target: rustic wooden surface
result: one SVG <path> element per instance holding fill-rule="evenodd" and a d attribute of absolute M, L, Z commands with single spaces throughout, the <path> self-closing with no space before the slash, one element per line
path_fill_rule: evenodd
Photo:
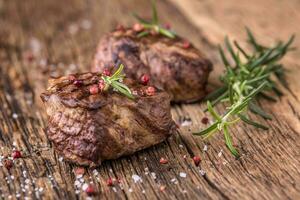
<path fill-rule="evenodd" d="M 94 199 L 252 199 L 300 199 L 300 86 L 299 50 L 292 52 L 285 58 L 284 63 L 289 70 L 288 79 L 290 90 L 284 90 L 285 95 L 277 103 L 259 102 L 274 116 L 272 121 L 262 121 L 270 126 L 270 130 L 263 131 L 244 125 L 231 129 L 234 141 L 243 156 L 236 161 L 225 148 L 222 135 L 218 134 L 207 142 L 191 135 L 191 131 L 204 128 L 200 121 L 204 114 L 200 109 L 204 107 L 201 103 L 190 105 L 178 105 L 173 107 L 172 112 L 175 120 L 180 123 L 184 117 L 190 118 L 192 123 L 184 123 L 189 126 L 181 126 L 179 133 L 161 144 L 128 157 L 106 162 L 96 169 L 87 169 L 82 179 L 76 177 L 72 170 L 78 166 L 64 162 L 53 150 L 45 135 L 46 116 L 39 99 L 39 93 L 44 89 L 49 75 L 65 74 L 77 71 L 86 71 L 89 66 L 99 38 L 119 23 L 130 24 L 134 21 L 129 12 L 134 10 L 147 16 L 151 14 L 149 2 L 145 0 L 88 0 L 84 1 L 78 0 L 29 0 L 25 1 L 11 0 L 0 0 L 0 156 L 9 156 L 14 148 L 23 151 L 23 158 L 16 160 L 12 169 L 8 171 L 5 167 L 0 166 L 0 199 L 83 199 L 88 198 L 81 188 L 77 189 L 74 183 L 82 182 L 95 184 L 98 194 Z M 169 22 L 178 33 L 188 38 L 211 58 L 215 65 L 215 70 L 211 75 L 210 85 L 216 84 L 215 78 L 221 73 L 221 67 L 215 46 L 222 42 L 225 35 L 242 42 L 245 38 L 244 25 L 249 26 L 261 41 L 270 44 L 279 39 L 285 39 L 292 33 L 299 34 L 300 4 L 298 0 L 281 1 L 277 0 L 254 0 L 250 1 L 232 0 L 222 1 L 164 0 L 157 3 L 162 22 Z M 119 178 L 123 184 L 108 188 L 105 181 L 109 178 Z M 199 155 L 202 159 L 200 166 L 196 168 L 191 159 L 194 155 Z M 135 183 L 131 175 L 139 175 L 143 181 Z M 158 164 L 162 156 L 170 161 L 165 165 Z M 300 47 L 300 39 L 295 42 L 296 47 Z M 202 150 L 207 144 L 207 151 Z M 221 105 L 219 111 L 225 110 Z"/>

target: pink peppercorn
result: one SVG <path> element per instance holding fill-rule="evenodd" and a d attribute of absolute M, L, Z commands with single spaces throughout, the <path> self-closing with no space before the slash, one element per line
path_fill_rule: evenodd
<path fill-rule="evenodd" d="M 208 124 L 209 120 L 207 117 L 203 117 L 201 121 L 203 124 Z"/>
<path fill-rule="evenodd" d="M 74 82 L 76 79 L 77 78 L 73 75 L 69 75 L 68 78 L 69 81 Z"/>
<path fill-rule="evenodd" d="M 17 159 L 22 157 L 22 155 L 20 151 L 16 150 L 14 151 L 13 151 L 12 155 L 13 159 Z"/>
<path fill-rule="evenodd" d="M 85 191 L 87 194 L 87 195 L 91 196 L 96 194 L 96 193 L 95 189 L 93 185 L 89 185 L 86 189 Z"/>
<path fill-rule="evenodd" d="M 140 81 L 143 85 L 147 85 L 150 80 L 150 77 L 146 74 L 145 74 L 141 76 Z"/>
<path fill-rule="evenodd" d="M 149 96 L 153 96 L 155 94 L 156 90 L 154 87 L 150 86 L 146 89 L 146 94 Z"/>
<path fill-rule="evenodd" d="M 116 26 L 116 30 L 119 31 L 125 31 L 125 29 L 123 25 L 119 24 Z"/>
<path fill-rule="evenodd" d="M 112 178 L 108 178 L 106 182 L 107 186 L 113 186 L 113 182 Z"/>
<path fill-rule="evenodd" d="M 182 48 L 188 49 L 191 45 L 189 41 L 185 40 L 182 45 L 184 47 Z"/>
<path fill-rule="evenodd" d="M 5 160 L 4 162 L 4 166 L 9 170 L 12 168 L 13 164 L 14 163 L 10 160 Z"/>
<path fill-rule="evenodd" d="M 195 165 L 198 166 L 199 166 L 200 162 L 201 162 L 201 158 L 198 156 L 194 156 L 193 159 Z"/>
<path fill-rule="evenodd" d="M 171 25 L 169 23 L 165 23 L 167 24 L 164 24 L 164 27 L 169 30 L 170 28 L 171 30 Z"/>
<path fill-rule="evenodd" d="M 102 80 L 99 80 L 98 86 L 101 92 L 102 91 L 103 91 L 105 87 L 105 81 L 101 79 Z"/>
<path fill-rule="evenodd" d="M 102 74 L 106 76 L 110 76 L 111 74 L 111 73 L 108 69 L 104 69 Z"/>
<path fill-rule="evenodd" d="M 159 164 L 167 164 L 168 162 L 168 160 L 162 157 L 162 159 L 161 157 L 159 162 L 161 163 Z"/>
<path fill-rule="evenodd" d="M 95 85 L 92 85 L 89 89 L 90 94 L 94 95 L 99 93 L 99 89 L 98 85 L 94 84 Z"/>
<path fill-rule="evenodd" d="M 76 80 L 72 83 L 76 86 L 79 87 L 83 85 L 83 81 L 81 80 Z"/>
<path fill-rule="evenodd" d="M 141 32 L 144 28 L 144 26 L 143 25 L 139 23 L 135 23 L 133 26 L 133 30 L 136 32 Z"/>

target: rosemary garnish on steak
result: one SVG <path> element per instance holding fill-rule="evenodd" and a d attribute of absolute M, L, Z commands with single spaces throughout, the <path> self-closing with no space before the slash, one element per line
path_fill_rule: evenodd
<path fill-rule="evenodd" d="M 142 37 L 148 35 L 153 31 L 156 33 L 163 35 L 172 39 L 176 37 L 176 35 L 174 32 L 162 27 L 159 23 L 159 21 L 156 7 L 155 2 L 156 1 L 152 0 L 152 20 L 150 21 L 148 21 L 142 18 L 135 13 L 133 13 L 133 15 L 141 24 L 145 30 L 139 33 L 138 36 L 138 37 Z"/>
<path fill-rule="evenodd" d="M 279 42 L 273 47 L 266 47 L 258 43 L 249 29 L 247 29 L 248 41 L 253 48 L 252 52 L 246 52 L 237 42 L 233 42 L 235 49 L 229 41 L 227 37 L 225 39 L 226 48 L 234 62 L 232 65 L 228 60 L 222 48 L 219 47 L 220 54 L 226 69 L 225 74 L 220 77 L 223 86 L 207 96 L 207 110 L 211 115 L 213 117 L 214 121 L 209 127 L 199 132 L 194 133 L 194 135 L 200 135 L 206 138 L 208 138 L 218 131 L 222 131 L 224 134 L 226 146 L 235 157 L 239 157 L 239 154 L 233 145 L 229 131 L 229 127 L 235 124 L 241 120 L 248 124 L 252 125 L 258 128 L 266 130 L 268 127 L 250 119 L 247 115 L 248 111 L 260 116 L 265 119 L 271 119 L 270 115 L 264 112 L 262 108 L 258 106 L 256 101 L 258 96 L 264 97 L 269 100 L 277 100 L 271 95 L 274 93 L 279 96 L 282 94 L 272 77 L 276 77 L 283 86 L 287 87 L 283 66 L 279 62 L 284 55 L 291 49 L 290 46 L 294 39 L 294 35 L 285 43 Z M 222 115 L 218 114 L 213 107 L 220 102 L 225 102 L 229 104 L 226 108 L 226 112 Z M 244 59 L 240 59 L 242 55 Z"/>
<path fill-rule="evenodd" d="M 109 88 L 110 87 L 111 87 L 118 92 L 126 96 L 131 99 L 134 99 L 134 97 L 132 94 L 131 90 L 123 83 L 122 84 L 124 77 L 125 79 L 125 74 L 123 74 L 123 71 L 124 65 L 122 64 L 121 63 L 119 67 L 114 74 L 110 76 L 102 75 L 102 79 L 104 82 L 105 83 L 104 87 L 104 91 L 108 90 Z"/>

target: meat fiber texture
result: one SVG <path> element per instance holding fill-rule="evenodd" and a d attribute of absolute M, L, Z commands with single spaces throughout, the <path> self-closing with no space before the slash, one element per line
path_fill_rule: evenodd
<path fill-rule="evenodd" d="M 92 71 L 97 72 L 107 69 L 113 71 L 115 66 L 117 66 L 121 63 L 126 66 L 125 72 L 127 76 L 138 81 L 142 75 L 147 73 L 151 78 L 150 83 L 168 92 L 171 97 L 172 102 L 183 102 L 187 103 L 197 101 L 206 96 L 206 86 L 209 74 L 212 69 L 212 64 L 202 53 L 191 44 L 177 36 L 174 40 L 160 35 L 148 35 L 144 37 L 138 37 L 136 32 L 130 29 L 121 29 L 108 34 L 100 40 L 92 65 Z"/>
<path fill-rule="evenodd" d="M 98 74 L 94 73 L 85 73 L 72 75 L 71 76 L 84 82 L 81 86 L 74 85 L 72 80 L 67 76 L 49 80 L 49 88 L 41 96 L 46 108 L 49 119 L 46 131 L 48 138 L 54 145 L 57 152 L 63 156 L 67 160 L 82 165 L 96 166 L 101 164 L 103 160 L 115 159 L 125 155 L 129 155 L 133 153 L 164 141 L 169 136 L 176 132 L 176 126 L 171 116 L 170 109 L 170 98 L 168 94 L 162 90 L 156 89 L 156 93 L 150 96 L 145 94 L 146 86 L 135 84 L 130 80 L 124 81 L 134 93 L 135 99 L 130 99 L 111 89 L 107 91 L 92 95 L 88 92 L 92 84 L 97 84 L 100 78 Z"/>

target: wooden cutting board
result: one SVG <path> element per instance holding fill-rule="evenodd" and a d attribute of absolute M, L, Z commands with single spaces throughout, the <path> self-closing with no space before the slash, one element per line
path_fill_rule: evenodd
<path fill-rule="evenodd" d="M 242 154 L 241 159 L 235 160 L 225 148 L 223 136 L 219 134 L 207 141 L 192 136 L 190 132 L 203 128 L 201 120 L 205 115 L 202 111 L 203 103 L 173 106 L 172 111 L 175 120 L 180 123 L 185 119 L 192 120 L 180 127 L 180 132 L 161 144 L 127 157 L 112 161 L 104 162 L 102 166 L 95 169 L 86 169 L 82 178 L 76 177 L 73 171 L 77 167 L 66 162 L 54 152 L 45 135 L 46 117 L 39 98 L 39 93 L 45 88 L 49 74 L 58 75 L 88 70 L 99 38 L 119 23 L 130 24 L 134 22 L 129 12 L 135 11 L 147 17 L 151 15 L 151 6 L 147 0 L 89 0 L 85 1 L 77 0 L 43 0 L 11 1 L 0 0 L 0 156 L 10 155 L 14 147 L 23 151 L 23 158 L 17 160 L 10 172 L 0 165 L 0 199 L 18 198 L 45 199 L 66 199 L 87 198 L 81 188 L 92 182 L 99 194 L 94 199 L 300 199 L 300 85 L 299 50 L 290 53 L 283 61 L 288 71 L 289 90 L 283 89 L 284 95 L 276 104 L 261 100 L 260 104 L 274 117 L 272 121 L 259 120 L 271 128 L 266 132 L 242 124 L 231 129 L 234 142 Z M 279 39 L 286 40 L 292 33 L 299 34 L 300 26 L 299 1 L 261 0 L 244 1 L 238 0 L 215 1 L 175 0 L 158 1 L 158 8 L 162 22 L 171 23 L 173 28 L 181 35 L 188 38 L 214 62 L 215 68 L 210 79 L 210 87 L 217 85 L 217 78 L 223 70 L 216 48 L 217 44 L 222 44 L 225 34 L 244 44 L 245 36 L 244 26 L 248 26 L 262 43 L 271 44 Z M 106 181 L 109 177 L 121 179 L 122 187 L 118 184 L 114 187 L 107 186 Z M 193 155 L 201 156 L 202 161 L 199 167 L 195 166 L 192 160 Z M 168 163 L 164 165 L 158 163 L 161 157 L 167 158 Z M 294 46 L 299 47 L 300 41 L 297 37 Z M 224 107 L 218 106 L 218 112 L 224 111 Z"/>

